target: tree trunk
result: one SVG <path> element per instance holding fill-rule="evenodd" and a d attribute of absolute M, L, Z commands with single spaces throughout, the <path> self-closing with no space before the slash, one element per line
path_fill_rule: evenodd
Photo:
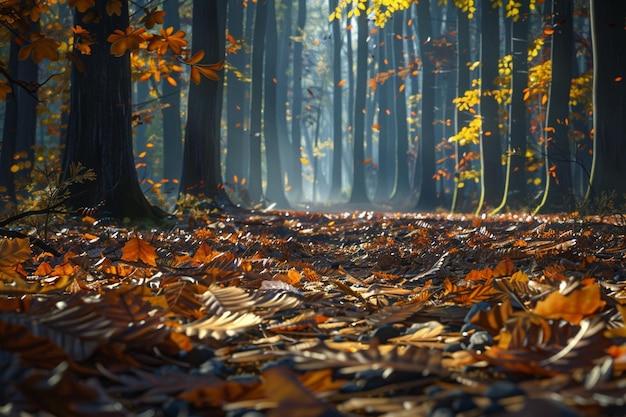
<path fill-rule="evenodd" d="M 394 166 L 395 158 L 394 152 L 395 148 L 395 112 L 393 108 L 393 99 L 395 83 L 393 79 L 389 78 L 383 83 L 376 85 L 376 95 L 378 99 L 372 113 L 376 112 L 377 106 L 378 122 L 378 156 L 376 176 L 377 180 L 374 200 L 381 202 L 388 202 L 394 187 L 395 175 L 395 170 Z M 392 46 L 391 41 L 391 25 L 378 29 L 379 40 L 376 55 L 377 67 L 374 71 L 380 74 L 392 70 L 394 62 L 391 51 Z M 366 130 L 370 129 L 370 123 L 366 123 Z"/>
<path fill-rule="evenodd" d="M 396 174 L 394 187 L 391 194 L 393 198 L 403 201 L 407 199 L 410 195 L 409 174 L 407 158 L 409 139 L 409 135 L 407 123 L 407 108 L 405 84 L 409 81 L 407 77 L 395 76 L 394 81 L 395 109 L 395 120 L 396 124 L 395 133 L 396 148 L 395 163 Z M 406 68 L 407 64 L 404 55 L 404 28 L 407 22 L 406 18 L 408 14 L 405 10 L 397 13 L 394 18 L 393 31 L 395 36 L 390 39 L 392 46 L 396 71 Z"/>
<path fill-rule="evenodd" d="M 368 34 L 368 19 L 366 13 L 362 12 L 357 19 L 358 32 L 357 61 L 357 68 L 355 88 L 355 97 L 353 121 L 353 165 L 352 188 L 349 203 L 362 203 L 369 202 L 366 191 L 364 162 L 365 116 L 364 111 L 366 106 L 368 46 L 367 42 Z"/>
<path fill-rule="evenodd" d="M 527 111 L 524 99 L 524 91 L 528 84 L 528 24 L 530 9 L 525 1 L 520 8 L 520 16 L 518 21 L 512 23 L 511 49 L 512 53 L 512 62 L 511 99 L 509 133 L 510 147 L 509 151 L 510 159 L 510 169 L 508 200 L 510 205 L 514 208 L 520 209 L 526 198 L 526 178 L 525 167 L 527 143 L 526 138 L 528 127 L 526 115 Z"/>
<path fill-rule="evenodd" d="M 293 83 L 292 120 L 291 133 L 292 131 L 291 155 L 289 159 L 289 183 L 291 190 L 292 201 L 297 201 L 301 199 L 303 191 L 302 174 L 302 166 L 300 162 L 301 150 L 302 123 L 301 125 L 303 95 L 302 90 L 303 58 L 303 48 L 302 41 L 294 41 L 293 66 Z M 305 29 L 307 10 L 306 0 L 300 0 L 298 4 L 298 9 L 296 25 L 294 36 L 301 36 L 300 31 Z"/>
<path fill-rule="evenodd" d="M 231 183 L 236 191 L 240 181 L 247 177 L 247 162 L 249 158 L 247 129 L 248 123 L 246 119 L 248 115 L 249 84 L 243 80 L 249 70 L 248 68 L 250 57 L 245 48 L 241 48 L 234 53 L 228 55 L 229 66 L 225 75 L 228 87 L 226 91 L 227 125 L 227 150 L 225 163 L 226 169 L 225 179 L 226 183 Z M 251 21 L 245 18 L 249 16 L 249 12 L 244 15 L 244 10 L 251 10 L 252 6 L 247 9 L 243 5 L 241 0 L 230 0 L 228 4 L 228 32 L 235 40 L 240 41 L 244 38 L 244 25 L 251 25 Z"/>
<path fill-rule="evenodd" d="M 418 25 L 418 33 L 422 63 L 422 129 L 421 133 L 418 160 L 419 161 L 414 174 L 414 187 L 418 193 L 418 201 L 415 209 L 422 211 L 432 211 L 436 206 L 436 182 L 433 176 L 436 171 L 434 120 L 435 104 L 435 67 L 431 57 L 432 47 L 430 40 L 433 36 L 432 24 L 430 12 L 430 0 L 419 2 L 416 9 Z"/>
<path fill-rule="evenodd" d="M 267 18 L 267 11 L 268 5 L 266 1 L 256 2 L 253 41 L 252 65 L 251 105 L 250 126 L 250 135 L 249 139 L 250 147 L 250 160 L 249 165 L 250 169 L 248 181 L 248 189 L 250 197 L 253 203 L 260 203 L 263 199 L 263 190 L 262 181 L 263 177 L 262 166 L 262 150 L 263 134 L 262 130 L 263 110 L 263 77 L 264 68 L 263 64 L 265 53 L 265 38 Z"/>
<path fill-rule="evenodd" d="M 574 158 L 568 135 L 569 127 L 569 102 L 573 65 L 573 3 L 569 0 L 553 0 L 553 8 L 552 13 L 554 32 L 552 36 L 551 54 L 552 72 L 546 115 L 547 122 L 544 136 L 548 159 L 547 167 L 548 173 L 547 178 L 549 182 L 545 190 L 543 210 L 553 212 L 565 210 L 564 203 L 569 199 L 573 204 L 572 166 Z"/>
<path fill-rule="evenodd" d="M 503 190 L 503 169 L 501 160 L 502 152 L 501 137 L 499 123 L 498 103 L 490 92 L 494 87 L 494 82 L 498 74 L 498 64 L 500 47 L 499 38 L 499 12 L 497 8 L 493 8 L 491 0 L 481 0 L 481 25 L 480 48 L 481 73 L 480 104 L 480 113 L 482 117 L 482 131 L 480 137 L 481 175 L 482 187 L 480 203 L 477 211 L 483 210 L 483 203 L 491 208 L 496 207 L 501 201 Z"/>
<path fill-rule="evenodd" d="M 342 105 L 342 93 L 343 87 L 340 83 L 342 79 L 342 41 L 340 29 L 340 19 L 335 19 L 331 24 L 333 50 L 332 54 L 333 92 L 333 143 L 332 166 L 330 197 L 331 200 L 337 200 L 341 193 L 342 185 L 343 131 L 342 114 L 343 110 Z M 329 10 L 334 10 L 338 3 L 338 0 L 329 0 Z"/>
<path fill-rule="evenodd" d="M 190 84 L 188 100 L 188 112 L 183 155 L 183 170 L 181 180 L 181 192 L 188 193 L 198 197 L 208 198 L 219 208 L 231 205 L 223 187 L 220 160 L 220 141 L 221 99 L 219 83 L 208 79 L 202 78 L 199 84 Z M 220 31 L 219 20 L 225 21 L 225 16 L 219 15 L 216 1 L 194 0 L 193 6 L 192 37 L 192 54 L 204 49 L 205 55 L 203 63 L 209 64 L 218 62 L 223 59 L 224 32 Z"/>
<path fill-rule="evenodd" d="M 94 183 L 77 184 L 71 188 L 72 196 L 66 203 L 73 208 L 93 207 L 104 201 L 104 210 L 116 218 L 151 218 L 160 217 L 162 213 L 148 203 L 139 186 L 133 158 L 131 120 L 132 114 L 130 64 L 129 52 L 118 58 L 112 55 L 107 37 L 117 29 L 124 31 L 129 25 L 128 1 L 122 1 L 121 15 L 107 15 L 105 1 L 99 1 L 86 13 L 95 13 L 102 18 L 98 21 L 84 22 L 85 13 L 75 12 L 75 24 L 82 26 L 92 34 L 96 43 L 92 45 L 91 54 L 79 56 L 84 66 L 84 73 L 72 66 L 71 99 L 67 143 L 63 158 L 64 178 L 70 177 L 71 164 L 80 163 L 85 167 L 94 170 L 97 177 Z"/>
<path fill-rule="evenodd" d="M 277 208 L 284 209 L 289 209 L 289 204 L 285 198 L 283 179 L 283 172 L 281 162 L 277 123 L 277 66 L 278 60 L 277 51 L 278 47 L 276 13 L 276 5 L 274 0 L 268 0 L 267 27 L 265 42 L 268 47 L 266 50 L 264 88 L 265 87 L 263 108 L 264 120 L 263 129 L 266 149 L 267 183 L 266 196 L 271 203 L 275 203 Z"/>
<path fill-rule="evenodd" d="M 626 2 L 619 0 L 591 0 L 591 7 L 594 71 L 594 160 L 591 177 L 591 191 L 587 196 L 594 199 L 614 193 L 616 208 L 625 203 L 626 187 L 626 135 L 626 79 L 623 78 L 626 73 L 626 56 L 623 52 L 626 48 L 626 32 L 623 27 L 626 16 Z M 600 210 L 608 207 L 599 207 Z"/>

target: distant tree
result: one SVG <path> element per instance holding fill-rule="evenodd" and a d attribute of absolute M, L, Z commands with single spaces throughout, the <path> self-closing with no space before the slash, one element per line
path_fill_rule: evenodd
<path fill-rule="evenodd" d="M 222 99 L 219 81 L 201 78 L 197 84 L 190 83 L 188 99 L 188 110 L 183 157 L 183 168 L 180 187 L 181 192 L 209 199 L 219 207 L 226 207 L 232 204 L 226 193 L 222 182 L 221 167 L 220 136 L 221 105 Z M 192 51 L 195 56 L 200 50 L 204 51 L 204 61 L 208 64 L 215 64 L 223 60 L 225 43 L 223 25 L 226 20 L 226 9 L 217 5 L 215 1 L 194 0 L 193 7 L 192 34 Z"/>
<path fill-rule="evenodd" d="M 128 1 L 120 1 L 119 15 L 107 11 L 107 2 L 97 1 L 92 8 L 75 12 L 75 25 L 80 26 L 89 32 L 94 41 L 89 55 L 81 55 L 72 67 L 71 102 L 66 146 L 63 158 L 64 177 L 72 176 L 72 166 L 77 163 L 94 170 L 97 177 L 95 183 L 77 184 L 73 189 L 68 205 L 75 208 L 87 206 L 92 207 L 104 202 L 104 209 L 116 218 L 161 218 L 161 211 L 151 206 L 141 191 L 138 181 L 133 159 L 131 120 L 132 116 L 131 99 L 130 58 L 125 48 L 117 57 L 110 52 L 111 44 L 106 40 L 116 29 L 126 34 L 122 39 L 132 39 L 132 33 L 126 31 L 129 26 Z M 87 14 L 99 15 L 100 19 L 90 19 Z"/>
<path fill-rule="evenodd" d="M 624 22 L 626 18 L 626 2 L 619 0 L 591 0 L 591 13 L 594 71 L 594 158 L 592 170 L 590 191 L 586 197 L 592 200 L 601 196 L 614 194 L 616 207 L 626 202 L 626 143 L 624 139 L 626 135 L 626 77 L 626 57 L 623 52 L 626 48 L 626 30 L 624 30 Z"/>

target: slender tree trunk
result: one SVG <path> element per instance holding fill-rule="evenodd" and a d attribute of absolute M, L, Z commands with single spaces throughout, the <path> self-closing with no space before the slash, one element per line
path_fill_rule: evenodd
<path fill-rule="evenodd" d="M 341 84 L 342 76 L 342 42 L 339 19 L 335 19 L 331 24 L 333 52 L 332 64 L 333 80 L 333 136 L 332 170 L 330 196 L 330 200 L 337 200 L 341 194 L 342 186 L 342 172 L 343 138 L 344 134 L 342 121 L 343 103 L 342 97 L 343 87 Z M 339 0 L 329 0 L 329 9 L 332 10 L 337 6 Z"/>
<path fill-rule="evenodd" d="M 289 178 L 289 182 L 291 189 L 292 200 L 298 201 L 302 198 L 303 188 L 302 177 L 302 166 L 300 162 L 301 148 L 302 125 L 301 123 L 303 94 L 302 89 L 303 59 L 303 47 L 302 42 L 296 41 L 294 45 L 293 64 L 293 84 L 292 117 L 292 124 L 291 128 L 292 136 Z M 298 9 L 296 25 L 294 36 L 301 36 L 300 30 L 304 30 L 306 22 L 307 9 L 306 0 L 300 0 L 298 4 Z"/>
<path fill-rule="evenodd" d="M 85 22 L 85 13 L 75 12 L 75 24 L 82 26 L 91 33 L 96 42 L 92 47 L 90 55 L 80 55 L 85 71 L 79 71 L 76 66 L 72 67 L 71 99 L 67 143 L 63 158 L 64 178 L 71 177 L 71 164 L 80 163 L 85 167 L 94 170 L 97 177 L 94 183 L 77 184 L 71 188 L 72 196 L 67 202 L 72 208 L 93 207 L 104 201 L 104 210 L 116 218 L 157 218 L 162 214 L 148 203 L 139 186 L 133 158 L 131 121 L 132 113 L 130 65 L 129 52 L 118 58 L 111 54 L 107 37 L 117 29 L 124 31 L 129 26 L 128 2 L 123 0 L 120 15 L 109 16 L 106 11 L 106 2 L 99 1 L 86 13 L 95 13 L 102 18 Z"/>
<path fill-rule="evenodd" d="M 468 64 L 471 58 L 470 53 L 470 22 L 467 14 L 459 8 L 457 10 L 457 73 L 456 96 L 461 98 L 470 88 L 470 74 Z M 465 156 L 467 145 L 461 145 L 457 140 L 454 144 L 456 159 L 455 171 L 454 175 L 455 183 L 451 207 L 451 212 L 460 211 L 466 211 L 465 196 L 466 198 L 466 184 L 462 177 L 461 159 Z M 455 112 L 454 124 L 455 126 L 455 132 L 460 132 L 463 127 L 468 126 L 472 118 L 470 113 L 464 110 L 462 111 L 457 108 Z"/>
<path fill-rule="evenodd" d="M 365 124 L 365 116 L 367 84 L 367 74 L 368 46 L 367 42 L 368 34 L 368 21 L 366 13 L 362 12 L 357 19 L 358 32 L 357 65 L 355 89 L 355 97 L 353 121 L 353 165 L 352 188 L 349 203 L 361 203 L 368 202 L 365 180 L 364 154 Z"/>
<path fill-rule="evenodd" d="M 263 128 L 266 150 L 267 182 L 266 196 L 269 201 L 276 204 L 276 208 L 288 209 L 289 205 L 285 197 L 283 179 L 283 173 L 281 160 L 277 124 L 277 68 L 278 58 L 277 53 L 278 47 L 276 13 L 276 5 L 274 0 L 268 0 L 267 25 L 267 29 L 264 43 L 268 46 L 266 50 L 264 87 L 264 105 L 263 103 L 264 124 Z"/>
<path fill-rule="evenodd" d="M 242 79 L 248 74 L 249 55 L 243 47 L 242 49 L 228 55 L 229 65 L 225 75 L 228 87 L 226 91 L 227 127 L 227 146 L 225 162 L 226 169 L 225 179 L 226 183 L 232 183 L 234 187 L 238 187 L 240 182 L 247 176 L 245 160 L 249 160 L 249 153 L 246 152 L 249 139 L 246 132 L 248 124 L 246 120 L 248 106 L 247 102 L 249 98 L 249 84 Z M 244 26 L 252 23 L 246 19 L 245 9 L 242 0 L 230 0 L 228 4 L 228 32 L 237 41 L 241 41 L 244 36 Z M 253 9 L 250 4 L 249 9 Z"/>
<path fill-rule="evenodd" d="M 552 13 L 554 32 L 552 36 L 551 54 L 552 68 L 552 75 L 549 92 L 546 117 L 547 121 L 544 137 L 548 154 L 548 183 L 545 192 L 543 209 L 549 211 L 561 211 L 565 209 L 564 203 L 568 200 L 573 198 L 572 167 L 574 157 L 568 136 L 569 126 L 569 102 L 573 65 L 573 5 L 571 1 L 565 0 L 553 0 L 553 8 Z"/>
<path fill-rule="evenodd" d="M 395 161 L 396 176 L 394 188 L 391 194 L 392 197 L 401 201 L 406 199 L 410 196 L 409 173 L 407 161 L 409 138 L 407 119 L 406 84 L 409 80 L 401 76 L 394 77 L 395 113 L 395 120 L 396 124 L 395 133 L 396 150 Z M 405 10 L 397 13 L 394 18 L 393 29 L 394 35 L 391 40 L 396 70 L 404 69 L 408 64 L 404 55 L 404 37 L 402 36 L 404 32 L 408 14 Z"/>
<path fill-rule="evenodd" d="M 524 2 L 520 8 L 520 16 L 518 21 L 512 23 L 511 49 L 512 57 L 511 99 L 509 133 L 510 146 L 509 153 L 510 160 L 509 175 L 509 202 L 512 207 L 520 209 L 526 197 L 526 180 L 525 165 L 527 144 L 526 137 L 528 130 L 528 125 L 526 115 L 527 111 L 524 99 L 524 92 L 528 84 L 528 21 L 530 12 L 528 4 Z"/>
<path fill-rule="evenodd" d="M 209 199 L 215 206 L 220 208 L 231 205 L 222 183 L 220 143 L 221 98 L 218 82 L 202 78 L 199 84 L 190 84 L 188 100 L 188 113 L 183 154 L 183 169 L 181 181 L 181 191 Z M 223 59 L 224 33 L 220 29 L 219 20 L 225 21 L 225 15 L 220 15 L 218 5 L 214 1 L 194 0 L 193 6 L 192 37 L 192 54 L 204 49 L 205 54 L 204 63 L 216 63 Z"/>
<path fill-rule="evenodd" d="M 436 183 L 433 177 L 436 171 L 434 120 L 435 104 L 435 67 L 431 57 L 432 47 L 430 40 L 433 36 L 430 8 L 430 0 L 419 2 L 416 9 L 418 25 L 418 33 L 422 63 L 422 133 L 420 139 L 419 154 L 419 163 L 416 168 L 414 176 L 414 187 L 418 193 L 418 200 L 416 208 L 421 211 L 432 211 L 436 206 Z"/>
<path fill-rule="evenodd" d="M 378 118 L 378 158 L 376 191 L 374 199 L 378 201 L 387 202 L 393 191 L 395 176 L 395 171 L 394 167 L 395 157 L 394 153 L 395 147 L 395 120 L 396 116 L 393 107 L 393 99 L 395 83 L 391 77 L 383 83 L 376 85 L 377 108 Z M 393 69 L 394 60 L 392 58 L 392 46 L 390 43 L 391 24 L 386 26 L 378 30 L 379 40 L 377 50 L 376 60 L 378 65 L 375 71 L 381 74 Z M 371 124 L 367 122 L 366 129 L 370 128 Z"/>
<path fill-rule="evenodd" d="M 481 25 L 480 48 L 481 73 L 480 104 L 480 113 L 482 117 L 482 131 L 480 137 L 481 174 L 482 190 L 478 211 L 482 210 L 483 203 L 492 208 L 497 206 L 501 201 L 503 190 L 503 170 L 501 158 L 502 150 L 499 122 L 498 104 L 494 96 L 490 93 L 494 88 L 494 82 L 498 74 L 498 64 L 500 47 L 499 40 L 499 12 L 497 8 L 493 8 L 491 0 L 481 0 Z"/>

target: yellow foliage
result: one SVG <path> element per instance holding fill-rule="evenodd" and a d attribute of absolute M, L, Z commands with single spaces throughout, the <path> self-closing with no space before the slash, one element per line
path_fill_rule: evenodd
<path fill-rule="evenodd" d="M 482 125 L 482 119 L 480 115 L 475 115 L 472 121 L 468 125 L 461 128 L 460 132 L 453 136 L 449 138 L 449 142 L 459 142 L 459 145 L 463 146 L 470 143 L 473 144 L 478 144 Z"/>
<path fill-rule="evenodd" d="M 341 0 L 335 10 L 330 13 L 329 18 L 329 22 L 340 19 L 344 10 L 347 10 L 347 15 L 349 19 L 353 16 L 359 16 L 363 12 L 369 14 L 374 13 L 374 24 L 379 27 L 384 27 L 386 23 L 393 13 L 409 8 L 412 3 L 412 0 L 372 0 L 371 4 L 366 0 Z"/>

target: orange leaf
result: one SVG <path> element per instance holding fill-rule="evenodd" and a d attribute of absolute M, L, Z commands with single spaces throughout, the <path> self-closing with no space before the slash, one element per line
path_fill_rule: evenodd
<path fill-rule="evenodd" d="M 201 61 L 204 57 L 204 51 L 202 50 L 200 50 L 191 57 L 185 61 L 186 63 L 191 65 L 196 64 Z"/>
<path fill-rule="evenodd" d="M 111 44 L 110 50 L 112 55 L 119 57 L 124 55 L 127 51 L 131 51 L 139 49 L 140 45 L 145 41 L 144 37 L 145 28 L 143 27 L 135 29 L 131 26 L 124 31 L 117 29 L 107 39 Z"/>
<path fill-rule="evenodd" d="M 108 0 L 106 6 L 106 12 L 108 16 L 116 15 L 117 16 L 121 16 L 122 12 L 122 2 L 119 0 Z"/>
<path fill-rule="evenodd" d="M 493 277 L 496 278 L 507 276 L 511 276 L 515 271 L 515 267 L 512 261 L 509 257 L 505 257 L 494 269 L 493 272 Z"/>
<path fill-rule="evenodd" d="M 345 79 L 341 80 L 337 83 L 337 86 L 341 87 L 341 86 L 345 85 L 346 81 Z"/>
<path fill-rule="evenodd" d="M 590 285 L 579 289 L 575 290 L 568 294 L 564 295 L 558 292 L 554 292 L 549 295 L 543 300 L 538 302 L 533 311 L 535 314 L 552 319 L 563 319 L 577 326 L 583 318 L 596 312 L 604 307 L 606 303 L 601 297 L 600 288 L 598 285 Z"/>
<path fill-rule="evenodd" d="M 122 255 L 121 259 L 126 261 L 133 262 L 141 261 L 152 266 L 156 266 L 156 260 L 158 257 L 156 250 L 150 243 L 141 238 L 137 235 L 136 235 L 126 243 L 122 249 Z"/>
<path fill-rule="evenodd" d="M 216 257 L 216 256 L 222 252 L 214 251 L 204 240 L 194 255 L 192 259 L 196 262 L 205 264 L 208 263 Z"/>
<path fill-rule="evenodd" d="M 49 263 L 44 261 L 39 265 L 37 269 L 34 273 L 34 275 L 42 277 L 45 276 L 49 275 L 53 270 Z"/>
<path fill-rule="evenodd" d="M 151 29 L 157 24 L 164 24 L 164 17 L 166 13 L 163 11 L 159 11 L 156 7 L 152 9 L 143 8 L 145 15 L 141 21 L 147 29 Z"/>

